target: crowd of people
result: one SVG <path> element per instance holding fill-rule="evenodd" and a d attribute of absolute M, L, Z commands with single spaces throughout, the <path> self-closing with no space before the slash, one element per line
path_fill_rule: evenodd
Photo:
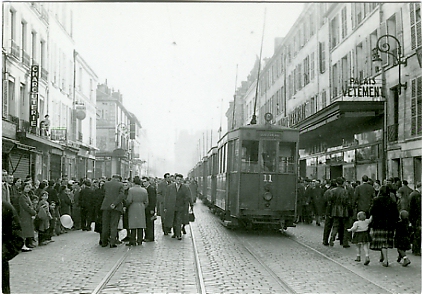
<path fill-rule="evenodd" d="M 407 267 L 411 262 L 406 253 L 410 249 L 415 256 L 420 256 L 421 252 L 421 182 L 416 182 L 414 190 L 409 187 L 406 180 L 402 181 L 398 178 L 391 178 L 384 180 L 382 184 L 378 180 L 374 181 L 364 174 L 361 181 L 351 182 L 341 177 L 331 180 L 327 180 L 323 183 L 319 180 L 300 179 L 297 188 L 297 216 L 296 223 L 302 222 L 308 225 L 314 222 L 319 227 L 324 219 L 324 227 L 322 239 L 325 246 L 333 246 L 337 240 L 345 249 L 350 247 L 349 242 L 356 244 L 357 255 L 355 261 L 360 262 L 362 247 L 365 255 L 364 262 L 365 266 L 370 263 L 369 250 L 375 250 L 380 252 L 380 261 L 384 267 L 389 267 L 388 248 L 396 248 L 398 253 L 397 262 Z"/>
<path fill-rule="evenodd" d="M 33 181 L 29 175 L 24 179 L 9 175 L 7 171 L 2 170 L 2 222 L 3 227 L 2 260 L 2 287 L 3 293 L 10 293 L 9 276 L 9 261 L 20 252 L 30 252 L 35 246 L 44 246 L 54 241 L 53 237 L 76 230 L 89 231 L 93 230 L 100 234 L 99 246 L 105 247 L 116 248 L 118 244 L 126 243 L 127 247 L 154 241 L 154 221 L 160 216 L 164 235 L 168 235 L 173 231 L 172 239 L 182 240 L 182 233 L 186 234 L 185 225 L 189 223 L 189 213 L 193 213 L 193 204 L 196 200 L 197 190 L 196 181 L 188 179 L 184 180 L 181 174 L 171 175 L 167 172 L 162 179 L 136 176 L 132 179 L 122 179 L 120 175 L 115 175 L 111 178 L 89 179 L 69 179 L 67 175 L 56 181 Z M 118 231 L 126 228 L 127 233 L 125 238 L 120 241 Z M 71 220 L 70 226 L 63 223 L 63 217 Z"/>
<path fill-rule="evenodd" d="M 25 239 L 21 252 L 31 252 L 33 247 L 46 245 L 54 241 L 53 237 L 74 230 L 90 231 L 93 229 L 100 234 L 99 245 L 113 248 L 125 241 L 128 246 L 135 246 L 147 242 L 154 241 L 154 220 L 161 216 L 164 234 L 168 235 L 173 229 L 173 237 L 182 240 L 182 233 L 186 233 L 184 226 L 189 223 L 189 206 L 192 210 L 196 195 L 195 181 L 185 180 L 181 174 L 170 175 L 168 172 L 163 179 L 136 176 L 132 179 L 122 179 L 120 175 L 115 175 L 111 178 L 89 179 L 70 179 L 65 175 L 57 181 L 32 181 L 29 175 L 26 179 L 14 178 L 3 169 L 2 199 L 13 206 L 19 218 L 21 230 L 21 236 Z M 65 215 L 70 216 L 73 225 L 69 228 L 62 225 L 61 217 Z M 120 229 L 127 229 L 127 237 L 121 240 L 117 237 Z M 190 188 L 194 189 L 194 198 Z"/>

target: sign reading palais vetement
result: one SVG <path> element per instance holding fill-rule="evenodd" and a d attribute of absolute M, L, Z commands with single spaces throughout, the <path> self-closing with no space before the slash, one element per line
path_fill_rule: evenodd
<path fill-rule="evenodd" d="M 30 109 L 29 111 L 30 115 L 29 120 L 31 128 L 32 127 L 37 127 L 38 113 L 38 98 L 39 76 L 39 65 L 33 65 L 31 66 L 31 70 L 30 79 L 31 77 L 30 86 Z"/>
<path fill-rule="evenodd" d="M 383 97 L 382 88 L 381 83 L 377 82 L 374 78 L 367 78 L 363 79 L 351 78 L 345 82 L 342 91 L 344 97 Z"/>

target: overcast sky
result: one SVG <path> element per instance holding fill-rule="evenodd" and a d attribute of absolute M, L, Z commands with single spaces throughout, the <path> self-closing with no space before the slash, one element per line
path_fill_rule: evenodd
<path fill-rule="evenodd" d="M 226 127 L 224 114 L 234 93 L 237 72 L 237 86 L 246 79 L 260 51 L 265 13 L 265 29 L 263 49 L 263 58 L 272 56 L 274 48 L 274 38 L 285 36 L 299 15 L 303 7 L 301 3 L 82 3 L 70 3 L 74 16 L 74 37 L 77 49 L 99 77 L 99 82 L 104 82 L 106 78 L 109 86 L 123 93 L 123 104 L 138 117 L 143 127 L 147 131 L 152 149 L 159 153 L 167 151 L 177 129 L 218 129 L 223 115 L 223 131 Z"/>

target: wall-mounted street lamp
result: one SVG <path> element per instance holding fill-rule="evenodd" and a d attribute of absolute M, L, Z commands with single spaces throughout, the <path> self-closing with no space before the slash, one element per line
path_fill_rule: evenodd
<path fill-rule="evenodd" d="M 381 62 L 382 60 L 379 54 L 379 52 L 388 54 L 394 58 L 394 65 L 398 65 L 398 89 L 397 87 L 398 94 L 401 94 L 401 88 L 407 89 L 407 83 L 401 84 L 401 65 L 407 66 L 407 58 L 405 58 L 402 52 L 402 48 L 400 42 L 396 37 L 392 35 L 387 34 L 380 37 L 377 42 L 376 48 L 372 48 L 372 62 Z M 389 37 L 397 43 L 397 48 L 393 50 L 390 50 L 391 48 L 389 41 Z"/>

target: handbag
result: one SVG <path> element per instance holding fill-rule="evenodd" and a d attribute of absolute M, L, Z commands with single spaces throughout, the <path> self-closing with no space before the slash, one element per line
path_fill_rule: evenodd
<path fill-rule="evenodd" d="M 189 222 L 194 222 L 195 220 L 195 216 L 193 211 L 192 211 L 190 212 L 189 213 Z"/>

